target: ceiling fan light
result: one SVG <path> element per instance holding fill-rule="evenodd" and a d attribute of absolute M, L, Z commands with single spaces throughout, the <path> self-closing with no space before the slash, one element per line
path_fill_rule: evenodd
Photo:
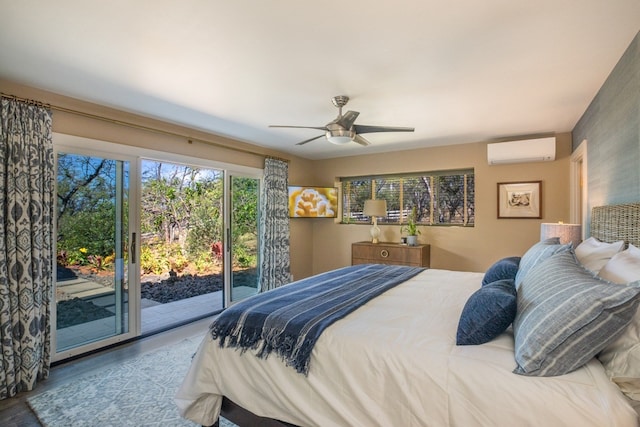
<path fill-rule="evenodd" d="M 339 130 L 327 131 L 326 133 L 326 137 L 329 142 L 337 145 L 341 145 L 346 144 L 352 141 L 355 136 L 354 132 L 349 130 L 337 129 Z"/>
<path fill-rule="evenodd" d="M 342 145 L 350 142 L 353 140 L 348 136 L 331 136 L 327 138 L 329 142 L 330 142 L 337 145 Z"/>

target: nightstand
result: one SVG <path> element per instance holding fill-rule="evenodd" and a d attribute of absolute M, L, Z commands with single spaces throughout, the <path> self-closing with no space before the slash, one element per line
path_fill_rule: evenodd
<path fill-rule="evenodd" d="M 421 267 L 430 267 L 430 244 L 410 246 L 397 243 L 383 242 L 375 244 L 368 242 L 358 242 L 352 244 L 352 265 L 372 263 L 383 264 L 403 265 Z"/>

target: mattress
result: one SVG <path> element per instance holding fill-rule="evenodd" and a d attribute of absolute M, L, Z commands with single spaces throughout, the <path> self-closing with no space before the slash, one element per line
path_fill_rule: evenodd
<path fill-rule="evenodd" d="M 514 374 L 514 342 L 511 328 L 491 342 L 476 346 L 455 346 L 457 323 L 466 300 L 480 285 L 483 274 L 429 269 L 378 297 L 332 325 L 320 337 L 313 350 L 308 376 L 299 374 L 274 355 L 264 359 L 257 358 L 251 351 L 241 352 L 232 348 L 223 348 L 207 334 L 200 345 L 175 400 L 182 416 L 202 425 L 211 425 L 219 417 L 222 395 L 257 415 L 303 426 L 527 426 L 616 426 L 625 427 L 638 425 L 637 414 L 615 384 L 609 381 L 600 362 L 595 359 L 572 373 L 554 377 L 533 377 Z"/>

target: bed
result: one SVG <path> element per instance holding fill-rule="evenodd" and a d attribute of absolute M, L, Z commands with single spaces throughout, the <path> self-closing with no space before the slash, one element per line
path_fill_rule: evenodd
<path fill-rule="evenodd" d="M 640 399 L 637 378 L 629 378 L 630 363 L 639 347 L 640 315 L 636 314 L 640 291 L 636 284 L 606 282 L 581 264 L 566 268 L 565 263 L 577 262 L 575 251 L 555 242 L 539 242 L 523 255 L 515 274 L 522 276 L 509 278 L 517 288 L 518 313 L 504 331 L 489 331 L 495 336 L 481 345 L 459 345 L 462 321 L 470 302 L 480 294 L 488 274 L 504 274 L 502 259 L 484 273 L 427 269 L 391 288 L 325 329 L 313 347 L 307 372 L 299 373 L 277 355 L 255 357 L 256 351 L 224 346 L 207 333 L 175 398 L 181 416 L 203 425 L 214 425 L 220 414 L 241 425 L 348 426 L 504 426 L 523 425 L 638 426 L 638 415 L 634 408 Z M 540 335 L 537 306 L 534 302 L 539 287 L 561 274 L 584 277 L 589 286 L 605 293 L 606 309 L 593 316 L 571 314 L 571 309 L 559 308 L 560 320 L 552 323 L 541 343 L 529 342 Z M 639 203 L 594 208 L 591 229 L 598 243 L 591 253 L 601 265 L 639 246 Z M 580 317 L 585 324 L 573 325 L 573 317 Z M 609 246 L 622 239 L 624 248 Z M 616 262 L 637 269 L 625 259 Z M 559 296 L 566 305 L 573 296 Z M 581 295 L 578 305 L 590 299 Z M 487 322 L 491 330 L 496 321 Z M 559 343 L 549 351 L 550 343 Z"/>

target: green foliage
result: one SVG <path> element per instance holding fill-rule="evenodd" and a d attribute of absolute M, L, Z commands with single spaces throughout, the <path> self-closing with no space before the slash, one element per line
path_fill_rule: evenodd
<path fill-rule="evenodd" d="M 192 260 L 197 273 L 199 274 L 213 270 L 216 266 L 216 262 L 212 260 L 210 251 L 203 251 L 194 256 L 192 256 Z"/>
<path fill-rule="evenodd" d="M 234 247 L 234 264 L 242 268 L 255 267 L 257 262 L 257 257 L 255 251 L 246 246 L 242 245 L 237 245 L 239 246 Z"/>
<path fill-rule="evenodd" d="M 76 250 L 67 250 L 63 249 L 58 251 L 57 260 L 58 263 L 64 266 L 81 265 L 85 265 L 87 262 L 87 249 L 83 247 Z"/>
<path fill-rule="evenodd" d="M 159 275 L 169 270 L 169 262 L 167 258 L 158 256 L 158 252 L 154 250 L 153 251 L 151 246 L 142 245 L 140 249 L 140 265 L 141 269 L 144 274 L 154 274 Z"/>
<path fill-rule="evenodd" d="M 113 254 L 105 257 L 98 255 L 88 255 L 87 260 L 88 264 L 96 270 L 101 271 L 110 269 L 113 265 L 115 259 L 115 255 Z"/>
<path fill-rule="evenodd" d="M 116 161 L 91 157 L 59 153 L 58 158 L 57 209 L 58 245 L 58 250 L 66 252 L 70 264 L 83 264 L 87 262 L 86 256 L 90 255 L 102 257 L 109 256 L 113 251 L 113 243 L 115 232 L 116 214 L 115 207 L 117 174 Z M 82 248 L 86 248 L 86 255 L 80 256 L 77 252 Z"/>
<path fill-rule="evenodd" d="M 212 243 L 222 240 L 222 229 L 223 225 L 220 198 L 215 197 L 215 192 L 211 191 L 211 196 L 205 198 L 205 202 L 198 204 L 192 212 L 190 223 L 190 228 L 186 240 L 186 250 L 190 257 L 197 257 L 201 252 L 210 253 Z"/>
<path fill-rule="evenodd" d="M 258 188 L 258 184 L 257 180 L 250 178 L 234 177 L 232 183 L 232 219 L 234 236 L 244 236 L 250 234 L 257 239 L 258 200 L 257 194 Z M 234 237 L 234 245 L 237 240 Z"/>
<path fill-rule="evenodd" d="M 143 273 L 163 274 L 172 269 L 179 273 L 190 267 L 202 273 L 217 266 L 220 262 L 212 258 L 212 244 L 223 241 L 223 206 L 224 184 L 222 171 L 205 169 L 154 161 L 144 161 L 141 194 L 141 231 L 144 237 L 140 249 L 140 265 Z M 128 201 L 128 186 L 126 162 L 70 154 L 60 153 L 58 157 L 58 262 L 64 265 L 89 265 L 98 270 L 113 267 L 115 234 L 118 230 L 127 235 L 126 218 L 117 218 L 116 201 L 124 202 L 126 212 Z M 255 266 L 258 216 L 258 180 L 233 176 L 231 209 L 233 226 L 231 234 L 235 266 Z M 116 229 L 116 224 L 123 226 L 123 230 Z"/>
<path fill-rule="evenodd" d="M 168 246 L 166 251 L 170 268 L 172 270 L 178 273 L 182 272 L 188 266 L 190 262 L 188 258 L 184 255 L 181 246 L 178 244 L 172 244 Z"/>
<path fill-rule="evenodd" d="M 416 236 L 421 233 L 417 226 L 416 220 L 417 216 L 417 210 L 415 206 L 411 209 L 411 214 L 407 218 L 407 223 L 401 227 L 401 232 L 406 231 L 409 236 Z"/>
<path fill-rule="evenodd" d="M 234 240 L 233 249 L 233 264 L 242 268 L 257 267 L 257 239 L 254 233 L 246 233 L 246 234 L 237 236 Z"/>
<path fill-rule="evenodd" d="M 115 209 L 113 204 L 106 203 L 95 206 L 95 210 L 78 212 L 71 216 L 66 216 L 60 219 L 58 227 L 61 232 L 59 234 L 58 249 L 73 253 L 81 248 L 85 248 L 88 254 L 104 257 L 110 255 L 113 251 L 113 243 L 115 232 Z"/>

